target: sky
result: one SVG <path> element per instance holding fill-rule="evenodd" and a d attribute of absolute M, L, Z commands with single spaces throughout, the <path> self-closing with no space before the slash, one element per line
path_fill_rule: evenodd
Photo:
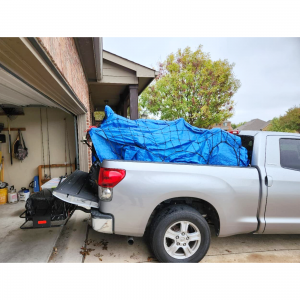
<path fill-rule="evenodd" d="M 103 48 L 118 55 L 146 66 L 158 69 L 157 63 L 164 60 L 170 53 L 175 52 L 180 48 L 184 48 L 189 45 L 194 51 L 201 43 L 204 52 L 209 52 L 213 60 L 226 59 L 231 63 L 235 63 L 234 71 L 236 78 L 241 81 L 241 87 L 233 98 L 235 102 L 235 111 L 234 115 L 231 119 L 232 123 L 237 123 L 251 120 L 257 118 L 267 121 L 284 114 L 289 108 L 300 104 L 300 38 L 103 38 Z"/>

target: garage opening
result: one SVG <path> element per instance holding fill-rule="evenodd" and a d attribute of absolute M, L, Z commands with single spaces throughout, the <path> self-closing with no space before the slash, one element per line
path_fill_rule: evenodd
<path fill-rule="evenodd" d="M 10 116 L 0 115 L 0 123 L 3 123 L 6 130 L 2 132 L 6 137 L 6 143 L 1 144 L 1 150 L 3 159 L 4 177 L 0 179 L 19 190 L 23 187 L 28 188 L 35 176 L 38 176 L 39 166 L 42 166 L 42 182 L 46 179 L 54 178 L 68 174 L 75 168 L 70 166 L 53 168 L 43 167 L 50 164 L 75 164 L 75 137 L 73 116 L 57 108 L 35 107 L 24 107 L 24 115 Z M 28 156 L 22 161 L 16 158 L 14 152 L 13 145 L 19 135 L 19 129 L 25 141 L 25 144 L 28 149 Z M 12 154 L 9 153 L 9 135 L 8 128 L 10 124 L 10 132 L 12 148 Z"/>
<path fill-rule="evenodd" d="M 63 109 L 56 103 L 41 94 L 5 70 L 0 67 L 0 130 L 2 125 L 2 131 L 0 134 L 5 135 L 5 142 L 1 143 L 0 155 L 1 159 L 1 177 L 2 187 L 6 186 L 7 192 L 13 187 L 17 192 L 24 188 L 32 193 L 34 184 L 29 185 L 34 181 L 35 177 L 40 175 L 39 181 L 39 188 L 50 179 L 56 178 L 70 174 L 76 167 L 76 143 L 74 121 L 74 116 Z M 18 138 L 23 143 L 23 138 L 28 151 L 28 155 L 24 160 L 20 160 L 15 157 L 14 150 L 14 145 Z M 6 199 L 2 199 L 2 204 L 9 200 L 6 194 Z M 49 167 L 49 165 L 57 165 L 57 167 Z"/>

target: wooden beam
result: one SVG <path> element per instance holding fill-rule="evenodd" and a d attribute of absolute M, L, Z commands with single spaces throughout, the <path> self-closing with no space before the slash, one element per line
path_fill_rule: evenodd
<path fill-rule="evenodd" d="M 49 165 L 41 165 L 38 167 L 45 168 L 50 168 L 48 167 L 52 168 L 61 167 L 66 167 L 67 165 L 67 167 L 71 166 L 73 167 L 73 171 L 75 171 L 75 164 L 53 164 Z"/>
<path fill-rule="evenodd" d="M 40 165 L 39 164 L 38 169 L 39 185 L 40 191 L 42 190 L 41 185 L 50 180 L 52 178 L 48 179 L 42 178 L 42 168 L 50 168 L 65 167 L 72 166 L 73 172 L 74 172 L 76 168 L 75 164 L 53 164 L 49 165 Z"/>
<path fill-rule="evenodd" d="M 138 85 L 131 85 L 129 86 L 129 90 L 130 108 L 130 118 L 131 120 L 135 120 L 138 119 Z"/>
<path fill-rule="evenodd" d="M 26 131 L 26 128 L 10 128 L 10 131 L 18 131 L 18 130 L 22 131 Z M 0 131 L 9 131 L 8 128 L 4 128 Z"/>

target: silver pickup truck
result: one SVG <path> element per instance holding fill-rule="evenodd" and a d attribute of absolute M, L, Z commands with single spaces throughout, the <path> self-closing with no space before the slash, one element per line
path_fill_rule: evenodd
<path fill-rule="evenodd" d="M 222 237 L 245 233 L 266 234 L 300 234 L 300 138 L 299 134 L 245 131 L 239 133 L 243 146 L 247 148 L 250 161 L 249 167 L 236 167 L 171 163 L 156 163 L 115 160 L 105 160 L 101 165 L 98 180 L 98 196 L 83 189 L 83 184 L 87 179 L 88 174 L 77 170 L 54 191 L 54 195 L 64 201 L 89 208 L 92 216 L 92 226 L 95 230 L 103 233 L 125 235 L 130 237 L 129 241 L 133 241 L 133 237 L 145 237 L 155 256 L 160 262 L 199 262 L 207 253 L 210 243 L 210 223 L 214 226 L 217 236 Z"/>

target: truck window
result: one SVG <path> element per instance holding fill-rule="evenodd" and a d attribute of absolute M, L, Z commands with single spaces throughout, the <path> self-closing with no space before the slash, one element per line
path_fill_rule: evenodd
<path fill-rule="evenodd" d="M 296 170 L 300 170 L 300 139 L 291 139 L 283 138 L 279 140 L 280 148 L 280 161 L 281 167 Z"/>
<path fill-rule="evenodd" d="M 252 161 L 252 157 L 254 141 L 254 137 L 252 136 L 241 135 L 238 137 L 240 137 L 242 142 L 242 146 L 246 148 L 248 153 L 248 157 L 251 165 Z"/>

